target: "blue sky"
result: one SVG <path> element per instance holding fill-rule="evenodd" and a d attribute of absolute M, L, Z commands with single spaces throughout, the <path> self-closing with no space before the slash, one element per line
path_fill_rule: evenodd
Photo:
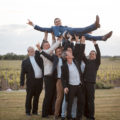
<path fill-rule="evenodd" d="M 54 25 L 53 22 L 54 18 L 58 17 L 62 19 L 62 24 L 65 25 L 72 27 L 82 27 L 87 26 L 91 24 L 95 21 L 95 17 L 97 14 L 100 16 L 100 20 L 101 28 L 93 32 L 93 35 L 103 35 L 112 30 L 113 30 L 113 35 L 108 41 L 104 42 L 98 42 L 99 45 L 101 50 L 102 55 L 120 55 L 120 17 L 119 13 L 120 9 L 119 4 L 119 0 L 83 0 L 85 1 L 77 0 L 18 0 L 0 0 L 0 54 L 5 54 L 9 52 L 13 52 L 17 54 L 26 54 L 27 52 L 26 50 L 28 46 L 35 46 L 36 43 L 39 42 L 41 43 L 42 39 L 43 39 L 44 33 L 36 31 L 30 26 L 26 25 L 27 19 L 33 20 L 34 24 L 45 27 L 50 27 Z M 86 42 L 86 54 L 88 54 L 90 50 L 95 48 L 91 42 Z M 51 44 L 51 35 L 49 35 L 49 40 Z"/>

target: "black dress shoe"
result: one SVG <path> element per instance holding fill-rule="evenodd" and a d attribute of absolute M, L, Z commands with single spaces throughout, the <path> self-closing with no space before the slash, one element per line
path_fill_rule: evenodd
<path fill-rule="evenodd" d="M 39 115 L 41 114 L 35 113 L 31 113 L 34 115 L 40 116 Z"/>
<path fill-rule="evenodd" d="M 74 120 L 82 120 L 82 118 L 77 118 Z"/>
<path fill-rule="evenodd" d="M 76 118 L 72 118 L 72 120 L 76 120 Z"/>
<path fill-rule="evenodd" d="M 49 116 L 47 115 L 42 115 L 42 118 L 49 118 Z"/>
<path fill-rule="evenodd" d="M 65 120 L 65 117 L 61 117 L 61 120 Z"/>
<path fill-rule="evenodd" d="M 30 113 L 26 113 L 26 116 L 31 116 L 31 114 Z"/>

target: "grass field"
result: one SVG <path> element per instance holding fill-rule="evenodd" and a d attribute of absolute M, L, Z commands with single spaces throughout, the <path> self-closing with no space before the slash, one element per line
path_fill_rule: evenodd
<path fill-rule="evenodd" d="M 42 94 L 39 101 L 39 110 L 40 116 L 35 116 L 27 117 L 24 112 L 25 111 L 24 107 L 25 101 L 25 97 L 26 93 L 22 91 L 18 91 L 10 92 L 1 91 L 0 94 L 0 120 L 47 120 L 41 118 L 41 109 L 43 97 L 44 94 L 42 92 Z M 96 112 L 95 117 L 96 115 L 96 120 L 120 120 L 120 88 L 113 88 L 115 89 L 101 90 L 96 90 L 95 105 Z M 53 116 L 51 116 L 48 120 L 53 120 Z"/>

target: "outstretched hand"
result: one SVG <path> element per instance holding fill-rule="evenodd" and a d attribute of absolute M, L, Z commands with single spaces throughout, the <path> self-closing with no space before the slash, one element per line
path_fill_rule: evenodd
<path fill-rule="evenodd" d="M 40 43 L 37 43 L 36 46 L 39 51 L 41 51 Z"/>
<path fill-rule="evenodd" d="M 76 42 L 80 41 L 79 40 L 79 36 L 75 35 L 74 34 Z"/>
<path fill-rule="evenodd" d="M 33 26 L 33 22 L 28 19 L 28 23 L 26 24 Z"/>

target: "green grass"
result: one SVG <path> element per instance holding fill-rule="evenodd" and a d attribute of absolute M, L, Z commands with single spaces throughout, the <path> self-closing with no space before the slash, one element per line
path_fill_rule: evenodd
<path fill-rule="evenodd" d="M 41 112 L 42 102 L 44 94 L 43 92 L 41 96 L 40 95 L 39 104 L 39 110 L 40 116 L 35 116 L 27 117 L 25 114 L 25 101 L 26 93 L 21 91 L 17 92 L 18 91 L 10 92 L 1 91 L 0 94 L 0 120 L 42 120 L 47 120 L 41 118 Z M 120 120 L 120 88 L 114 88 L 116 89 L 104 90 L 96 90 L 95 105 L 95 109 L 96 115 L 95 113 L 96 120 Z M 49 119 L 49 120 L 53 120 L 53 116 L 52 115 Z"/>

